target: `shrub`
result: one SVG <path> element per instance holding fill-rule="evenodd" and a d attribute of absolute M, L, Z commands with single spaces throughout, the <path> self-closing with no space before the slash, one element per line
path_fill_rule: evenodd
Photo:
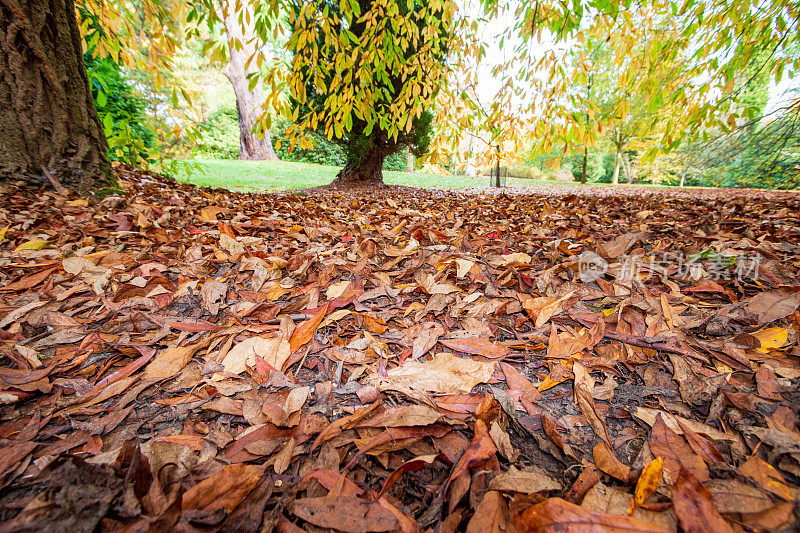
<path fill-rule="evenodd" d="M 135 93 L 133 85 L 125 76 L 120 66 L 111 59 L 94 59 L 88 51 L 84 56 L 84 64 L 86 68 L 92 95 L 108 144 L 108 158 L 113 161 L 118 161 L 137 166 L 146 166 L 150 162 L 155 139 L 155 135 L 145 116 L 146 103 L 144 99 Z"/>
<path fill-rule="evenodd" d="M 235 108 L 226 106 L 218 109 L 210 115 L 201 125 L 203 134 L 197 145 L 193 149 L 193 154 L 213 159 L 238 159 L 240 144 L 240 132 L 238 122 L 238 115 Z"/>

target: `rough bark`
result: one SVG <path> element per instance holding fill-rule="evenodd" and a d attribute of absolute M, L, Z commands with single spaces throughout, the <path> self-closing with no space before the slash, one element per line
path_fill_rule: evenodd
<path fill-rule="evenodd" d="M 390 153 L 386 149 L 379 147 L 373 147 L 368 153 L 364 159 L 359 161 L 348 161 L 343 168 L 338 174 L 333 184 L 338 185 L 356 186 L 363 185 L 375 185 L 383 183 L 383 166 L 385 159 Z"/>
<path fill-rule="evenodd" d="M 250 91 L 248 75 L 258 71 L 257 63 L 253 60 L 248 67 L 247 62 L 256 50 L 254 37 L 255 23 L 251 6 L 246 2 L 238 13 L 234 8 L 234 4 L 230 2 L 224 21 L 229 47 L 230 60 L 225 72 L 234 90 L 240 131 L 240 147 L 239 160 L 278 160 L 278 156 L 273 148 L 269 131 L 264 131 L 261 137 L 254 131 L 264 100 L 263 90 L 259 83 Z"/>
<path fill-rule="evenodd" d="M 111 170 L 106 156 L 107 144 L 92 98 L 82 57 L 81 41 L 73 0 L 0 0 L 0 183 L 8 184 L 20 180 L 31 185 L 51 184 L 47 173 L 67 188 L 84 194 L 109 185 Z"/>

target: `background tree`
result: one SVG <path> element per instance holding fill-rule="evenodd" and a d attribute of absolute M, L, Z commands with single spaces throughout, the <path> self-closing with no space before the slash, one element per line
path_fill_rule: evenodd
<path fill-rule="evenodd" d="M 317 131 L 346 146 L 347 162 L 337 177 L 337 182 L 381 182 L 384 159 L 408 144 L 418 156 L 426 151 L 430 143 L 433 119 L 430 109 L 448 71 L 446 60 L 456 8 L 452 0 L 428 2 L 412 0 L 352 0 L 341 2 L 314 0 L 293 3 L 290 15 L 292 34 L 287 45 L 292 57 L 287 83 L 290 93 L 288 116 L 294 123 L 288 130 L 294 144 L 303 142 L 305 131 Z"/>
<path fill-rule="evenodd" d="M 628 0 L 576 0 L 571 2 L 541 0 L 519 4 L 515 27 L 508 31 L 505 42 L 515 48 L 509 61 L 497 66 L 496 74 L 503 77 L 515 97 L 505 99 L 503 114 L 527 114 L 533 118 L 508 135 L 515 137 L 530 136 L 540 141 L 539 149 L 545 153 L 558 143 L 589 145 L 603 136 L 603 131 L 585 120 L 570 102 L 569 94 L 574 80 L 572 70 L 565 66 L 564 56 L 592 39 L 603 41 L 614 51 L 613 62 L 621 68 L 617 86 L 626 88 L 623 94 L 642 95 L 649 110 L 667 106 L 670 111 L 648 156 L 675 149 L 683 142 L 702 137 L 710 130 L 730 131 L 741 117 L 752 117 L 750 111 L 742 108 L 742 86 L 736 83 L 737 75 L 756 59 L 760 62 L 757 70 L 767 73 L 773 83 L 787 76 L 794 77 L 800 72 L 800 55 L 795 51 L 800 38 L 800 2 L 781 0 L 759 1 L 757 9 L 749 2 L 708 2 L 696 1 L 635 3 Z M 495 17 L 507 6 L 495 0 L 485 0 L 488 16 Z M 541 46 L 546 41 L 555 41 L 555 47 Z"/>
<path fill-rule="evenodd" d="M 222 4 L 222 17 L 226 36 L 229 61 L 224 71 L 235 92 L 240 132 L 240 142 L 239 159 L 250 160 L 277 160 L 278 157 L 273 147 L 269 130 L 259 119 L 262 114 L 262 106 L 265 100 L 259 73 L 258 48 L 267 44 L 260 41 L 256 30 L 257 14 L 252 3 L 230 1 Z M 259 17 L 265 16 L 258 12 Z"/>

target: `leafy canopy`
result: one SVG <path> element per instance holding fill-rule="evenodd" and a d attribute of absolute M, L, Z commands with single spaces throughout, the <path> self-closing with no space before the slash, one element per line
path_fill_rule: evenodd
<path fill-rule="evenodd" d="M 427 148 L 431 117 L 426 115 L 449 72 L 446 56 L 452 39 L 456 6 L 452 0 L 436 0 L 429 2 L 413 0 L 352 0 L 341 2 L 314 0 L 292 3 L 289 19 L 292 33 L 286 46 L 292 56 L 285 82 L 291 96 L 284 111 L 293 124 L 287 131 L 296 143 L 309 131 L 319 131 L 329 139 L 342 140 L 357 149 L 359 144 L 374 144 L 364 139 L 376 140 L 389 146 L 412 144 L 421 152 Z"/>

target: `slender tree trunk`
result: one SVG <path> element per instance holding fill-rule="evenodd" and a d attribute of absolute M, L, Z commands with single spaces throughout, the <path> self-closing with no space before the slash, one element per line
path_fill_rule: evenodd
<path fill-rule="evenodd" d="M 383 183 L 383 166 L 385 159 L 390 153 L 387 149 L 383 147 L 375 146 L 369 151 L 364 159 L 360 161 L 348 161 L 339 173 L 333 183 L 337 185 L 374 185 Z"/>
<path fill-rule="evenodd" d="M 625 175 L 625 179 L 626 183 L 631 184 L 633 176 L 631 172 L 630 163 L 626 154 L 622 152 L 621 156 L 623 165 L 623 170 Z"/>
<path fill-rule="evenodd" d="M 617 185 L 619 184 L 619 180 L 620 168 L 622 162 L 619 150 L 615 154 L 615 166 L 612 180 L 612 184 Z"/>
<path fill-rule="evenodd" d="M 681 175 L 680 183 L 679 187 L 684 187 L 685 185 L 685 183 L 686 171 L 683 171 Z"/>
<path fill-rule="evenodd" d="M 255 21 L 252 8 L 244 1 L 242 10 L 236 11 L 233 2 L 229 2 L 224 20 L 227 39 L 228 39 L 230 60 L 225 72 L 234 89 L 240 132 L 240 147 L 239 160 L 278 160 L 278 156 L 273 148 L 269 131 L 264 130 L 262 136 L 254 132 L 264 99 L 263 90 L 259 83 L 250 91 L 248 75 L 258 71 L 256 60 L 251 61 L 247 66 L 248 59 L 255 53 Z"/>
<path fill-rule="evenodd" d="M 73 0 L 0 0 L 0 183 L 22 180 L 33 186 L 48 183 L 47 173 L 67 188 L 85 194 L 111 184 L 111 169 L 106 155 L 107 143 L 93 102 L 83 61 L 80 35 Z"/>
<path fill-rule="evenodd" d="M 410 146 L 406 148 L 407 152 L 406 156 L 407 158 L 406 163 L 407 161 L 407 166 L 406 171 L 410 173 L 414 172 L 415 163 L 415 159 L 414 155 L 411 150 Z"/>
<path fill-rule="evenodd" d="M 582 165 L 582 170 L 580 179 L 580 183 L 586 183 L 587 179 L 587 173 L 588 153 L 588 149 L 584 147 L 584 153 Z"/>

